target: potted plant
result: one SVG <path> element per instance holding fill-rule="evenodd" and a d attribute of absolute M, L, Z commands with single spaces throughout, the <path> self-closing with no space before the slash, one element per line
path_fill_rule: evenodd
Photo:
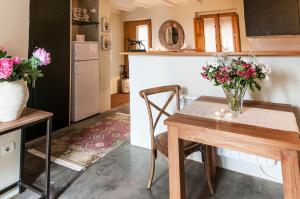
<path fill-rule="evenodd" d="M 29 97 L 29 94 L 27 84 L 32 84 L 34 88 L 36 79 L 43 77 L 42 71 L 40 69 L 41 65 L 42 67 L 51 63 L 51 59 L 50 54 L 41 48 L 36 48 L 33 53 L 32 57 L 28 59 L 22 59 L 19 57 L 13 57 L 8 55 L 7 51 L 0 47 L 0 122 L 5 122 L 12 121 L 18 119 L 21 115 L 25 107 Z"/>
<path fill-rule="evenodd" d="M 234 118 L 235 117 L 242 112 L 243 99 L 246 92 L 249 87 L 251 91 L 261 90 L 261 86 L 259 85 L 259 81 L 263 80 L 268 79 L 271 72 L 269 67 L 261 63 L 256 63 L 244 60 L 240 57 L 236 59 L 227 57 L 226 56 L 216 57 L 216 60 L 210 61 L 207 65 L 202 67 L 202 77 L 212 82 L 216 86 L 222 86 L 231 112 Z"/>

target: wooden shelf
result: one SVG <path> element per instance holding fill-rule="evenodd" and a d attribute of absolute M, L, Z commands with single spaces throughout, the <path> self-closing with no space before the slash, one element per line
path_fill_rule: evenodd
<path fill-rule="evenodd" d="M 98 25 L 99 23 L 100 22 L 86 21 L 72 20 L 72 25 L 82 26 L 87 25 Z"/>
<path fill-rule="evenodd" d="M 253 51 L 233 52 L 228 53 L 212 52 L 206 52 L 186 51 L 152 51 L 150 52 L 122 52 L 121 55 L 139 55 L 158 56 L 211 56 L 220 55 L 224 54 L 230 56 L 300 56 L 300 51 Z"/>
<path fill-rule="evenodd" d="M 5 132 L 11 129 L 16 129 L 22 126 L 24 126 L 28 124 L 37 122 L 38 121 L 46 119 L 53 116 L 53 113 L 43 111 L 29 108 L 25 108 L 23 112 L 21 117 L 19 119 L 9 122 L 0 123 L 0 135 L 1 135 Z"/>

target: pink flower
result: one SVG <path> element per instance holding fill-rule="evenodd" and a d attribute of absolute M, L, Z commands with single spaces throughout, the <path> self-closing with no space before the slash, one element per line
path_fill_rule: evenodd
<path fill-rule="evenodd" d="M 51 63 L 51 60 L 50 53 L 47 53 L 43 48 L 39 48 L 37 49 L 33 52 L 33 56 L 37 59 L 39 60 L 39 66 L 47 65 Z"/>
<path fill-rule="evenodd" d="M 219 70 L 223 73 L 227 73 L 228 72 L 230 68 L 228 66 L 224 66 Z"/>
<path fill-rule="evenodd" d="M 205 73 L 201 73 L 201 76 L 206 79 L 208 79 L 208 75 Z"/>
<path fill-rule="evenodd" d="M 8 58 L 2 58 L 4 59 L 0 59 L 0 79 L 8 79 L 11 75 L 13 71 L 13 60 Z"/>
<path fill-rule="evenodd" d="M 16 56 L 13 60 L 13 63 L 18 65 L 21 64 L 22 61 L 21 58 Z"/>
<path fill-rule="evenodd" d="M 209 68 L 206 66 L 202 66 L 202 70 L 207 70 Z"/>

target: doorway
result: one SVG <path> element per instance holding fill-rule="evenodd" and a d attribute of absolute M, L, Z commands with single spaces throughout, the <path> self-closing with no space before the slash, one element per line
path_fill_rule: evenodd
<path fill-rule="evenodd" d="M 127 52 L 129 51 L 128 42 L 129 38 L 131 40 L 137 40 L 142 41 L 142 42 L 145 47 L 147 51 L 151 48 L 152 48 L 152 28 L 151 19 L 149 19 L 145 20 L 133 21 L 124 22 L 124 51 Z M 125 67 L 127 72 L 129 73 L 129 68 L 128 55 L 125 55 L 124 58 Z"/>

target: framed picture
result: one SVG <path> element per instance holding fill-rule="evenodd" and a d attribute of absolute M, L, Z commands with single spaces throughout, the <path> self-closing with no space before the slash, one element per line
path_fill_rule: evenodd
<path fill-rule="evenodd" d="M 111 42 L 110 37 L 109 35 L 102 35 L 102 50 L 110 50 L 111 46 Z"/>
<path fill-rule="evenodd" d="M 110 32 L 110 19 L 105 17 L 103 17 L 102 20 L 102 31 L 105 32 Z"/>

